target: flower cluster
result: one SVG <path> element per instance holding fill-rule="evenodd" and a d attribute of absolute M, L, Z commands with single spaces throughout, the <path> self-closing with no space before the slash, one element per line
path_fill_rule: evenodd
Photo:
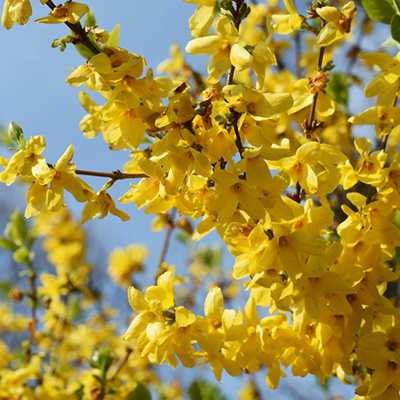
<path fill-rule="evenodd" d="M 41 154 L 46 146 L 44 138 L 36 135 L 26 142 L 19 126 L 10 124 L 10 138 L 19 145 L 11 159 L 0 158 L 0 181 L 10 186 L 19 176 L 29 184 L 25 217 L 38 216 L 40 233 L 48 237 L 43 244 L 58 274 L 42 274 L 37 293 L 48 304 L 42 319 L 45 329 L 53 335 L 50 339 L 31 328 L 31 342 L 49 352 L 59 367 L 68 368 L 68 348 L 82 358 L 97 354 L 91 365 L 102 372 L 90 385 L 74 373 L 61 384 L 64 396 L 82 389 L 84 398 L 104 398 L 105 393 L 131 394 L 139 383 L 125 375 L 117 381 L 106 372 L 112 363 L 104 353 L 95 353 L 101 344 L 107 343 L 122 358 L 125 351 L 136 356 L 123 368 L 141 368 L 145 362 L 192 368 L 201 360 L 209 364 L 218 381 L 224 370 L 233 376 L 267 369 L 266 382 L 274 390 L 289 366 L 294 376 L 316 375 L 322 385 L 333 374 L 346 383 L 356 383 L 359 400 L 399 399 L 400 375 L 398 294 L 391 294 L 399 279 L 398 265 L 400 193 L 400 159 L 398 145 L 400 114 L 396 105 L 399 89 L 399 58 L 383 53 L 361 53 L 359 58 L 382 69 L 365 88 L 366 97 L 377 97 L 377 105 L 349 118 L 347 89 L 358 80 L 334 71 L 333 60 L 344 38 L 349 39 L 357 13 L 354 1 L 332 5 L 327 1 L 313 2 L 305 16 L 300 15 L 291 0 L 284 1 L 288 14 L 279 10 L 276 0 L 249 6 L 244 0 L 184 0 L 198 6 L 189 24 L 193 37 L 184 48 L 189 55 L 210 55 L 206 76 L 194 71 L 177 45 L 172 45 L 171 60 L 164 61 L 158 69 L 170 75 L 157 78 L 142 56 L 120 48 L 115 38 L 89 21 L 83 29 L 78 20 L 89 11 L 88 6 L 70 1 L 53 8 L 50 15 L 36 21 L 46 23 L 66 22 L 78 36 L 63 42 L 87 46 L 86 64 L 77 67 L 65 81 L 72 86 L 86 88 L 103 96 L 103 104 L 97 104 L 85 90 L 79 94 L 80 101 L 87 113 L 79 127 L 88 139 L 101 134 L 112 151 L 127 149 L 131 152 L 122 172 L 101 175 L 110 179 L 97 193 L 78 176 L 90 173 L 76 169 L 71 145 L 55 164 L 49 164 Z M 84 304 L 94 301 L 88 278 L 91 267 L 85 261 L 84 234 L 64 209 L 64 189 L 84 204 L 81 222 L 111 213 L 126 221 L 130 216 L 117 208 L 107 189 L 119 179 L 137 179 L 118 201 L 157 215 L 155 225 L 167 228 L 167 241 L 173 229 L 180 229 L 198 241 L 214 229 L 235 259 L 230 280 L 223 278 L 208 290 L 204 303 L 204 317 L 191 307 L 199 296 L 198 287 L 210 270 L 198 254 L 189 269 L 193 292 L 176 294 L 175 286 L 186 281 L 165 261 L 166 241 L 154 285 L 139 288 L 131 274 L 143 269 L 148 250 L 134 245 L 115 250 L 110 257 L 109 273 L 114 281 L 128 289 L 129 302 L 134 312 L 128 328 L 120 342 L 111 323 L 94 324 L 91 319 L 72 330 L 67 300 L 78 290 Z M 283 59 L 289 42 L 273 36 L 294 33 L 299 41 L 299 30 L 308 31 L 304 54 L 297 60 L 296 71 L 287 67 Z M 29 1 L 6 1 L 2 24 L 9 29 L 13 23 L 25 24 L 31 13 Z M 374 125 L 378 146 L 364 136 L 353 138 L 352 125 Z M 246 297 L 244 308 L 225 309 L 223 303 L 235 296 L 240 284 Z M 38 376 L 40 351 L 24 367 L 25 382 Z M 15 252 L 19 246 L 12 235 L 4 244 Z M 77 348 L 72 346 L 78 335 L 89 338 Z M 56 378 L 48 371 L 42 378 L 43 383 Z M 33 271 L 27 243 L 27 266 Z"/>

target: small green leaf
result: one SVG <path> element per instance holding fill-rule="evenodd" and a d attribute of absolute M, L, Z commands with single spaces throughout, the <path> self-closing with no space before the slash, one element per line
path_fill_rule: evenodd
<path fill-rule="evenodd" d="M 396 41 L 390 36 L 389 38 L 384 41 L 381 45 L 381 46 L 386 47 L 395 47 L 399 49 L 400 51 L 400 43 Z"/>
<path fill-rule="evenodd" d="M 349 84 L 345 76 L 339 73 L 330 74 L 330 78 L 326 89 L 327 93 L 339 104 L 347 107 L 348 103 L 348 90 Z"/>
<path fill-rule="evenodd" d="M 400 16 L 400 0 L 391 0 L 394 2 L 392 3 L 396 12 L 396 14 L 399 14 Z"/>
<path fill-rule="evenodd" d="M 105 376 L 107 371 L 111 365 L 113 361 L 114 358 L 111 353 L 109 348 L 107 347 L 101 347 L 103 348 L 99 348 L 95 349 L 93 353 L 89 363 L 91 367 L 99 369 L 101 371 L 103 376 Z"/>
<path fill-rule="evenodd" d="M 396 14 L 395 14 L 392 19 L 391 22 L 391 32 L 392 38 L 398 42 L 400 42 L 400 15 Z"/>
<path fill-rule="evenodd" d="M 331 60 L 327 62 L 322 69 L 324 72 L 328 72 L 334 69 L 335 67 L 335 65 L 332 60 Z"/>
<path fill-rule="evenodd" d="M 93 374 L 92 377 L 98 381 L 103 387 L 105 383 L 105 382 L 103 378 L 95 374 Z"/>
<path fill-rule="evenodd" d="M 28 248 L 32 248 L 33 245 L 35 241 L 38 236 L 39 232 L 39 228 L 38 224 L 35 224 L 28 232 L 26 242 L 26 244 Z"/>
<path fill-rule="evenodd" d="M 129 400 L 151 400 L 151 394 L 149 390 L 146 385 L 141 382 L 138 382 L 136 387 L 133 391 L 129 393 L 126 399 Z"/>
<path fill-rule="evenodd" d="M 13 258 L 16 262 L 27 265 L 27 266 L 31 265 L 33 257 L 33 255 L 26 246 L 22 246 L 15 251 L 13 255 Z"/>
<path fill-rule="evenodd" d="M 2 237 L 0 237 L 0 247 L 5 248 L 3 249 L 14 251 L 18 249 L 18 245 L 17 245 L 12 241 L 9 240 Z"/>
<path fill-rule="evenodd" d="M 243 19 L 247 18 L 251 11 L 251 7 L 250 7 L 245 3 L 244 2 L 240 8 L 241 16 L 241 20 L 245 20 Z"/>
<path fill-rule="evenodd" d="M 25 142 L 22 128 L 17 124 L 13 121 L 11 121 L 9 125 L 8 131 L 8 135 L 11 141 L 20 145 L 21 140 L 23 139 L 23 144 L 24 146 Z"/>
<path fill-rule="evenodd" d="M 95 27 L 97 25 L 96 20 L 93 14 L 92 9 L 88 9 L 90 10 L 87 12 L 84 24 L 85 27 Z"/>
<path fill-rule="evenodd" d="M 393 7 L 390 3 L 385 0 L 360 0 L 369 18 L 373 20 L 387 24 L 390 24 L 395 11 Z"/>
<path fill-rule="evenodd" d="M 86 59 L 88 59 L 94 56 L 94 55 L 85 45 L 81 44 L 77 44 L 76 43 L 75 48 L 79 53 L 80 54 Z"/>
<path fill-rule="evenodd" d="M 225 396 L 221 393 L 219 388 L 217 386 L 205 381 L 199 381 L 193 380 L 189 389 L 188 390 L 188 394 L 191 400 L 226 400 Z"/>
<path fill-rule="evenodd" d="M 17 209 L 10 217 L 10 221 L 7 225 L 5 231 L 6 236 L 12 241 L 16 244 L 20 246 L 25 245 L 26 237 L 27 237 L 28 229 L 27 223 L 25 219 Z"/>
<path fill-rule="evenodd" d="M 119 45 L 119 34 L 120 26 L 118 23 L 111 32 L 108 40 L 106 44 L 107 46 L 111 46 L 118 47 Z"/>

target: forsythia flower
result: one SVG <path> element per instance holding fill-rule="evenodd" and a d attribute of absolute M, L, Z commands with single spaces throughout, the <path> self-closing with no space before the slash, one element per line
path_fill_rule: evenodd
<path fill-rule="evenodd" d="M 126 247 L 114 249 L 110 254 L 108 271 L 113 280 L 122 286 L 129 286 L 131 282 L 130 278 L 133 272 L 144 270 L 144 261 L 148 254 L 148 250 L 144 246 L 138 245 L 130 245 Z"/>
<path fill-rule="evenodd" d="M 2 165 L 5 166 L 5 170 L 0 173 L 0 181 L 5 183 L 8 185 L 12 184 L 17 177 L 19 175 L 29 183 L 38 182 L 43 185 L 47 184 L 52 180 L 53 173 L 48 166 L 44 157 L 40 155 L 46 147 L 45 139 L 41 136 L 34 136 L 28 141 L 23 149 L 19 150 L 8 162 L 2 162 Z"/>
<path fill-rule="evenodd" d="M 200 37 L 206 35 L 213 21 L 214 15 L 214 10 L 218 0 L 184 0 L 185 2 L 198 5 L 199 6 L 196 10 L 194 15 L 189 19 L 189 24 L 193 37 Z"/>
<path fill-rule="evenodd" d="M 397 93 L 399 89 L 400 65 L 400 52 L 394 57 L 385 53 L 363 53 L 359 54 L 360 58 L 367 62 L 371 62 L 383 70 L 377 75 L 374 78 L 364 89 L 364 93 L 366 97 L 373 97 L 378 95 L 378 106 L 392 107 L 397 96 Z"/>
<path fill-rule="evenodd" d="M 7 29 L 11 29 L 14 23 L 21 24 L 19 25 L 24 25 L 28 22 L 29 18 L 32 14 L 32 8 L 29 0 L 6 0 L 4 4 L 3 12 L 2 17 L 2 25 Z"/>
<path fill-rule="evenodd" d="M 352 0 L 343 7 L 343 14 L 336 7 L 326 6 L 321 8 L 317 8 L 316 11 L 320 17 L 324 19 L 327 23 L 318 34 L 318 44 L 320 47 L 324 47 L 328 46 L 337 40 L 344 36 L 345 33 L 349 33 L 351 28 L 351 23 L 356 13 L 356 6 Z"/>
<path fill-rule="evenodd" d="M 94 218 L 100 215 L 99 219 L 103 219 L 109 213 L 118 216 L 122 221 L 126 221 L 130 219 L 129 215 L 123 211 L 116 208 L 114 201 L 109 194 L 105 192 L 100 192 L 102 193 L 92 195 L 90 199 L 86 204 L 82 212 L 82 224 L 86 222 L 90 219 Z"/>
<path fill-rule="evenodd" d="M 218 21 L 216 27 L 217 35 L 208 36 L 194 39 L 189 42 L 186 47 L 186 50 L 189 54 L 196 55 L 204 54 L 212 57 L 208 65 L 209 83 L 216 84 L 232 65 L 241 70 L 248 68 L 250 65 L 250 53 L 238 44 L 239 38 L 239 34 L 237 29 L 231 23 L 227 17 L 223 16 Z"/>
<path fill-rule="evenodd" d="M 86 4 L 78 3 L 70 0 L 65 3 L 61 5 L 57 6 L 51 11 L 49 16 L 37 19 L 35 22 L 44 23 L 54 24 L 66 22 L 73 24 L 77 23 L 83 15 L 89 11 L 89 8 Z"/>
<path fill-rule="evenodd" d="M 285 5 L 289 12 L 289 15 L 279 14 L 273 14 L 272 19 L 277 23 L 274 26 L 274 31 L 279 34 L 288 34 L 296 30 L 300 29 L 301 25 L 306 18 L 298 14 L 292 0 L 284 0 Z"/>

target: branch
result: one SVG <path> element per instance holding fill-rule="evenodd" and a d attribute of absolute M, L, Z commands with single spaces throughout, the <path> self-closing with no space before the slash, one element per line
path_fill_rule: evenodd
<path fill-rule="evenodd" d="M 108 379 L 109 381 L 115 380 L 118 374 L 126 363 L 128 361 L 129 357 L 133 350 L 129 348 L 126 348 L 126 352 L 125 355 L 120 358 L 119 359 L 116 364 L 115 364 L 113 373 L 111 375 Z"/>
<path fill-rule="evenodd" d="M 29 363 L 32 353 L 32 347 L 35 339 L 34 336 L 37 325 L 37 308 L 38 304 L 37 289 L 36 279 L 37 275 L 35 271 L 31 262 L 30 262 L 28 266 L 29 276 L 30 291 L 29 296 L 32 302 L 31 315 L 31 320 L 29 324 L 29 346 L 27 351 L 25 360 Z"/>
<path fill-rule="evenodd" d="M 75 170 L 75 173 L 79 175 L 93 176 L 100 177 L 105 177 L 110 179 L 115 182 L 115 181 L 125 179 L 129 179 L 148 178 L 149 176 L 145 174 L 134 174 L 124 173 L 118 170 L 111 172 L 112 173 L 94 171 L 80 170 Z M 47 163 L 47 164 L 51 169 L 55 169 L 55 165 L 53 164 Z"/>
<path fill-rule="evenodd" d="M 366 204 L 368 204 L 371 202 L 376 191 L 376 188 L 372 186 L 370 186 L 369 191 L 367 197 Z M 385 151 L 386 149 L 388 139 L 390 132 L 389 133 L 383 136 L 380 148 L 380 150 Z M 395 107 L 397 103 L 398 98 L 396 95 L 393 105 L 393 107 Z"/>
<path fill-rule="evenodd" d="M 240 8 L 241 6 L 244 2 L 244 0 L 235 0 L 236 4 L 236 11 L 232 6 L 231 14 L 232 12 L 234 26 L 235 26 L 238 31 L 241 21 L 241 15 Z M 231 65 L 230 69 L 228 74 L 227 85 L 231 85 L 233 81 L 233 77 L 235 69 L 235 65 Z"/>
<path fill-rule="evenodd" d="M 314 95 L 311 106 L 308 120 L 305 120 L 302 125 L 303 131 L 306 137 L 306 138 L 310 139 L 315 131 L 321 124 L 315 118 L 315 113 L 318 95 L 319 91 L 317 91 Z M 322 71 L 322 65 L 325 47 L 320 47 L 318 60 L 317 67 L 318 72 Z M 325 25 L 325 20 L 321 18 L 321 30 Z"/>
<path fill-rule="evenodd" d="M 64 22 L 69 28 L 70 30 L 76 34 L 79 38 L 81 43 L 87 47 L 94 55 L 98 54 L 101 52 L 90 40 L 88 36 L 86 31 L 84 30 L 79 22 L 75 24 L 72 24 L 68 22 Z M 57 7 L 56 6 L 53 2 L 53 1 L 50 0 L 45 3 L 51 10 L 53 10 Z"/>
<path fill-rule="evenodd" d="M 174 225 L 175 208 L 173 208 L 167 215 L 167 229 L 166 234 L 164 240 L 163 246 L 160 257 L 158 265 L 158 271 L 155 277 L 156 279 L 166 271 L 163 267 L 162 265 L 165 260 L 168 248 L 172 235 L 172 231 L 175 226 Z"/>

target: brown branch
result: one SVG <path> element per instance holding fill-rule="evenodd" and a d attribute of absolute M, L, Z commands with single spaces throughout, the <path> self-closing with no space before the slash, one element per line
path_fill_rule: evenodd
<path fill-rule="evenodd" d="M 50 363 L 50 370 L 52 375 L 54 373 L 57 365 L 59 355 L 59 351 L 65 335 L 65 330 L 68 324 L 68 318 L 67 314 L 68 310 L 68 304 L 71 292 L 71 287 L 66 294 L 63 300 L 64 305 L 66 310 L 64 315 L 59 316 L 59 321 L 60 332 L 61 332 L 59 336 L 55 338 L 55 341 L 53 347 Z"/>
<path fill-rule="evenodd" d="M 166 234 L 164 240 L 163 246 L 159 260 L 158 265 L 158 271 L 155 277 L 156 279 L 165 272 L 166 272 L 165 268 L 162 266 L 166 258 L 166 256 L 170 241 L 172 236 L 172 232 L 174 228 L 174 224 L 175 208 L 174 208 L 168 213 L 167 214 L 167 227 Z"/>
<path fill-rule="evenodd" d="M 36 272 L 33 267 L 32 263 L 29 263 L 28 267 L 29 273 L 29 277 L 30 291 L 29 296 L 32 302 L 31 313 L 31 320 L 29 323 L 29 346 L 26 354 L 25 361 L 29 362 L 32 354 L 32 350 L 33 344 L 35 340 L 34 336 L 37 325 L 37 312 L 38 300 L 37 293 L 36 276 L 37 278 Z"/>
<path fill-rule="evenodd" d="M 81 43 L 87 47 L 94 55 L 98 54 L 101 52 L 90 40 L 87 34 L 87 33 L 82 27 L 80 22 L 75 23 L 77 24 L 72 24 L 68 22 L 64 22 L 69 28 L 70 30 L 76 34 L 79 38 L 80 43 Z M 51 10 L 53 10 L 57 7 L 53 2 L 53 1 L 50 0 L 45 3 Z"/>
<path fill-rule="evenodd" d="M 134 174 L 124 173 L 118 170 L 110 173 L 94 171 L 80 170 L 76 169 L 75 173 L 79 175 L 93 176 L 100 177 L 105 177 L 110 179 L 114 181 L 125 179 L 129 179 L 148 178 L 149 176 L 145 174 Z M 47 164 L 51 169 L 55 169 L 55 165 L 53 164 L 47 163 Z"/>
<path fill-rule="evenodd" d="M 241 21 L 241 16 L 240 8 L 244 2 L 244 0 L 235 0 L 236 6 L 236 10 L 233 8 L 231 11 L 233 18 L 233 23 L 237 30 L 239 30 L 239 28 Z M 230 69 L 228 74 L 227 85 L 229 85 L 233 83 L 233 77 L 235 69 L 235 66 L 231 65 Z"/>
<path fill-rule="evenodd" d="M 129 348 L 126 348 L 126 352 L 124 356 L 120 358 L 119 359 L 116 364 L 115 364 L 113 373 L 111 375 L 108 379 L 110 381 L 114 380 L 117 376 L 121 370 L 128 360 L 130 355 L 131 354 L 133 350 Z"/>
<path fill-rule="evenodd" d="M 372 186 L 370 186 L 369 191 L 367 197 L 366 204 L 368 204 L 371 202 L 376 191 L 376 188 Z M 388 139 L 390 132 L 389 133 L 383 136 L 380 148 L 381 151 L 385 151 L 386 149 Z M 393 105 L 393 107 L 395 107 L 397 103 L 398 98 L 396 95 Z"/>
<path fill-rule="evenodd" d="M 302 126 L 305 136 L 309 139 L 311 139 L 312 135 L 315 131 L 321 124 L 315 118 L 315 114 L 318 96 L 319 90 L 314 94 L 313 98 L 308 119 L 309 120 L 305 120 Z M 322 71 L 323 55 L 324 57 L 325 47 L 320 47 L 319 55 L 318 59 L 317 68 L 318 72 Z M 321 19 L 321 30 L 325 25 L 325 20 Z"/>

